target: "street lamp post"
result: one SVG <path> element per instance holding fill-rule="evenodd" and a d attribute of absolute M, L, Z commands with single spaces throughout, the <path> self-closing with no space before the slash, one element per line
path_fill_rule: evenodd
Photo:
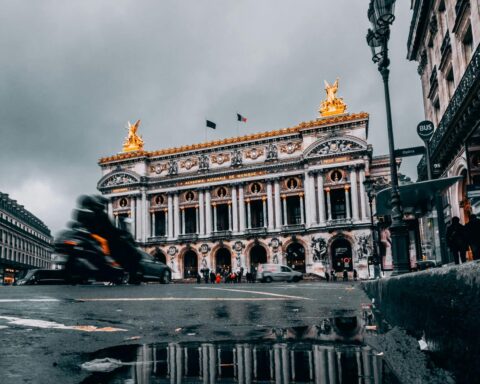
<path fill-rule="evenodd" d="M 392 222 L 390 229 L 392 244 L 393 275 L 397 275 L 409 272 L 409 248 L 408 229 L 403 219 L 403 212 L 400 197 L 398 182 L 397 165 L 394 151 L 395 150 L 389 88 L 389 69 L 390 61 L 388 55 L 388 43 L 390 35 L 390 26 L 394 20 L 394 14 L 395 0 L 371 0 L 369 5 L 368 16 L 373 28 L 368 30 L 367 37 L 367 42 L 372 50 L 372 59 L 374 63 L 378 65 L 378 69 L 381 74 L 384 83 L 389 151 L 390 161 L 391 185 L 391 218 Z"/>
<path fill-rule="evenodd" d="M 374 266 L 374 278 L 380 277 L 379 268 L 380 259 L 378 253 L 377 249 L 377 245 L 375 237 L 375 228 L 373 216 L 373 200 L 376 194 L 375 186 L 375 182 L 369 177 L 364 180 L 365 189 L 367 193 L 370 211 L 371 230 L 372 236 L 372 253 L 371 257 L 372 259 L 372 263 Z M 368 273 L 370 277 L 370 267 L 368 267 Z"/>

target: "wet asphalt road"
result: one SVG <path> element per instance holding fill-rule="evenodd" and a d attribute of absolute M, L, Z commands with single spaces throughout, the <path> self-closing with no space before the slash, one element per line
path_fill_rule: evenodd
<path fill-rule="evenodd" d="M 273 328 L 285 328 L 308 325 L 318 325 L 322 319 L 342 315 L 352 316 L 361 314 L 361 305 L 371 302 L 357 284 L 349 283 L 302 282 L 297 284 L 280 283 L 266 284 L 230 284 L 210 285 L 184 284 L 128 286 L 36 286 L 0 287 L 0 369 L 2 382 L 29 383 L 79 383 L 88 374 L 79 367 L 94 352 L 108 347 L 130 344 L 166 342 L 235 340 L 254 340 L 266 330 Z"/>

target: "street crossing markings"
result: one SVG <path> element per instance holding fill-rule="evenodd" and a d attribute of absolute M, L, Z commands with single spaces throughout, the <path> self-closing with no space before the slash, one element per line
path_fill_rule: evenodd
<path fill-rule="evenodd" d="M 199 298 L 177 297 L 151 297 L 147 298 L 82 298 L 74 300 L 80 302 L 120 302 L 143 301 L 282 301 L 287 299 L 289 297 L 281 297 L 259 298 Z M 283 296 L 282 294 L 277 296 Z"/>
<path fill-rule="evenodd" d="M 200 287 L 196 287 L 196 289 L 211 290 L 217 290 L 233 292 L 237 292 L 252 293 L 256 294 L 263 295 L 278 297 L 290 299 L 308 300 L 312 300 L 312 299 L 304 297 L 299 296 L 285 295 L 266 292 L 248 290 L 236 289 L 222 288 Z"/>
<path fill-rule="evenodd" d="M 0 303 L 7 303 L 28 302 L 58 302 L 62 300 L 50 298 L 42 298 L 40 299 L 0 299 Z"/>
<path fill-rule="evenodd" d="M 0 316 L 0 320 L 6 320 L 8 324 L 45 329 L 75 330 L 77 331 L 92 332 L 109 332 L 128 331 L 125 329 L 109 327 L 102 327 L 102 328 L 90 325 L 81 325 L 69 326 L 62 324 L 50 321 L 40 320 L 35 319 L 21 318 L 9 316 Z"/>

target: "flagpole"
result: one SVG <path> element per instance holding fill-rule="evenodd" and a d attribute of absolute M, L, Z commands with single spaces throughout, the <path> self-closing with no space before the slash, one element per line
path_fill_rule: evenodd
<path fill-rule="evenodd" d="M 238 119 L 238 111 L 237 113 L 237 118 L 236 131 L 236 135 L 238 138 L 239 134 L 239 123 L 240 123 Z"/>

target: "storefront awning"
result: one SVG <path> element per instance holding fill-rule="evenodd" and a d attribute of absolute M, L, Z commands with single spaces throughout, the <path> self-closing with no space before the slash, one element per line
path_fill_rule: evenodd
<path fill-rule="evenodd" d="M 439 179 L 419 182 L 400 186 L 400 196 L 402 205 L 404 212 L 410 212 L 418 214 L 422 214 L 426 212 L 430 209 L 432 200 L 437 192 L 442 192 L 464 177 L 461 176 L 452 177 Z M 383 216 L 390 215 L 391 208 L 390 204 L 391 192 L 391 188 L 387 188 L 377 193 L 376 198 L 376 216 Z"/>

